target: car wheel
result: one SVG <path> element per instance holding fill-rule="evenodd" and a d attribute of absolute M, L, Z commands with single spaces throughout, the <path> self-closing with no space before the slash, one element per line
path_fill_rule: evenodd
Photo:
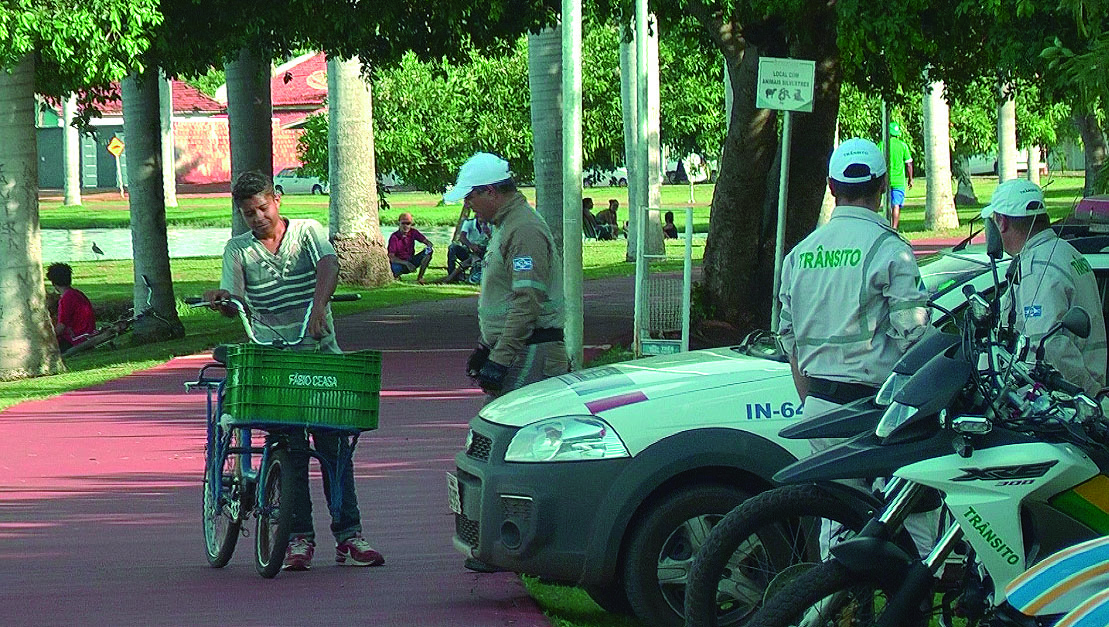
<path fill-rule="evenodd" d="M 283 187 L 280 185 L 276 185 L 274 189 L 275 191 L 278 195 L 282 195 L 284 194 Z"/>
<path fill-rule="evenodd" d="M 317 184 L 313 186 L 312 190 L 312 194 L 315 195 L 321 195 L 323 194 L 323 190 L 321 186 Z"/>
<path fill-rule="evenodd" d="M 684 607 L 685 589 L 694 557 L 711 530 L 724 516 L 748 497 L 747 493 L 735 487 L 711 484 L 690 486 L 676 490 L 654 504 L 632 531 L 625 549 L 622 567 L 627 599 L 635 615 L 648 624 L 672 627 L 684 625 Z"/>

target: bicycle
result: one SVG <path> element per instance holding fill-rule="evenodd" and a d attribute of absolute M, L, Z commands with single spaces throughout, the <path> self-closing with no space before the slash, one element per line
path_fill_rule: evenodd
<path fill-rule="evenodd" d="M 292 470 L 289 459 L 291 433 L 301 430 L 332 431 L 350 438 L 347 455 L 340 455 L 334 467 L 309 447 L 304 453 L 318 460 L 333 487 L 330 511 L 335 518 L 342 507 L 342 479 L 346 464 L 351 464 L 360 432 L 377 428 L 381 352 L 368 350 L 342 354 L 281 350 L 303 343 L 308 325 L 307 313 L 298 338 L 293 342 L 281 337 L 267 344 L 259 341 L 251 328 L 253 317 L 237 298 L 215 302 L 236 309 L 250 342 L 217 347 L 213 352 L 214 362 L 202 366 L 196 381 L 185 382 L 186 391 L 202 387 L 207 393 L 206 413 L 207 431 L 203 499 L 203 527 L 208 563 L 217 569 L 228 564 L 244 525 L 252 516 L 256 519 L 254 560 L 257 572 L 265 578 L 275 577 L 281 568 L 290 537 L 292 521 Z M 210 304 L 194 297 L 185 300 L 190 307 L 206 307 Z M 266 431 L 263 445 L 255 445 L 253 431 Z M 359 295 L 338 295 L 332 301 L 357 300 Z M 209 372 L 223 370 L 223 378 Z"/>
<path fill-rule="evenodd" d="M 173 324 L 156 312 L 151 304 L 153 291 L 149 280 L 144 274 L 142 278 L 147 288 L 147 302 L 142 311 L 135 313 L 134 308 L 129 308 L 126 314 L 114 321 L 89 333 L 79 335 L 74 338 L 74 344 L 61 354 L 64 359 L 92 349 L 105 344 L 110 344 L 121 335 L 131 330 L 136 323 L 148 316 L 152 317 L 168 325 Z"/>

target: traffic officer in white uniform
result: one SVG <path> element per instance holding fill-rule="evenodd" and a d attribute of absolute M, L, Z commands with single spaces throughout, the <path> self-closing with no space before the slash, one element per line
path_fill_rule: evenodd
<path fill-rule="evenodd" d="M 564 305 L 561 257 L 547 224 L 516 188 L 506 161 L 493 154 L 477 153 L 462 166 L 455 186 L 443 196 L 446 202 L 466 201 L 479 219 L 495 226 L 484 261 L 478 309 L 481 342 L 468 361 L 467 370 L 491 399 L 545 378 L 566 373 L 569 369 L 563 334 Z"/>
<path fill-rule="evenodd" d="M 792 367 L 795 384 L 808 418 L 861 398 L 874 395 L 899 358 L 924 333 L 929 324 L 928 298 L 910 245 L 877 212 L 888 183 L 886 160 L 874 142 L 856 138 L 841 143 L 830 159 L 828 184 L 837 205 L 829 221 L 800 242 L 783 261 L 781 281 L 779 335 Z M 922 552 L 929 550 L 935 528 L 934 515 L 913 516 L 907 523 Z M 824 521 L 820 542 L 825 552 L 841 529 Z M 815 453 L 841 440 L 811 440 Z M 869 486 L 858 480 L 858 488 L 868 490 Z"/>
<path fill-rule="evenodd" d="M 1064 331 L 1053 335 L 1045 345 L 1045 360 L 1059 371 L 1069 381 L 1082 387 L 1092 396 L 1106 384 L 1106 329 L 1097 283 L 1089 263 L 1071 244 L 1059 238 L 1051 228 L 1042 192 L 1038 186 L 1024 179 L 1013 179 L 1000 184 L 994 192 L 989 205 L 982 210 L 982 218 L 994 220 L 1000 230 L 1005 251 L 1015 258 L 1015 273 L 1011 272 L 1012 286 L 1002 298 L 1002 311 L 1017 332 L 1029 339 L 1034 349 L 1045 335 L 1073 306 L 1081 306 L 1090 314 L 1091 330 L 1089 338 L 1083 339 Z"/>
<path fill-rule="evenodd" d="M 923 334 L 929 323 L 928 298 L 910 245 L 877 212 L 887 184 L 887 170 L 884 157 L 875 144 L 862 138 L 843 141 L 830 158 L 828 184 L 837 204 L 828 223 L 811 234 L 790 251 L 783 264 L 779 296 L 781 307 L 779 330 L 781 341 L 790 359 L 798 392 L 805 404 L 805 415 L 812 416 L 875 393 L 902 354 Z"/>

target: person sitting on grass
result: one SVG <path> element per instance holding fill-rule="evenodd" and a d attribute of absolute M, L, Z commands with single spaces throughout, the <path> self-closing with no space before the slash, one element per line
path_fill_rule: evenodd
<path fill-rule="evenodd" d="M 460 241 L 450 245 L 448 249 L 448 261 L 447 265 L 448 275 L 442 283 L 451 283 L 457 281 L 459 276 L 471 267 L 475 261 L 479 261 L 484 257 L 489 240 L 492 234 L 491 225 L 487 222 L 475 217 L 463 221 L 460 232 Z"/>
<path fill-rule="evenodd" d="M 413 227 L 414 222 L 412 214 L 407 212 L 399 214 L 398 223 L 399 228 L 390 236 L 388 244 L 388 255 L 393 276 L 398 279 L 403 274 L 418 271 L 416 283 L 424 284 L 423 277 L 432 257 L 433 247 L 430 241 L 418 230 Z M 415 252 L 415 245 L 417 241 L 424 244 L 425 248 L 418 253 Z"/>
<path fill-rule="evenodd" d="M 87 335 L 95 331 L 96 324 L 95 315 L 90 300 L 79 290 L 72 287 L 72 267 L 64 263 L 54 263 L 49 266 L 46 274 L 60 298 L 58 302 L 58 314 L 54 328 L 59 348 L 63 352 L 87 339 Z"/>
<path fill-rule="evenodd" d="M 678 239 L 678 232 L 675 224 L 674 223 L 674 215 L 672 211 L 667 211 L 664 215 L 664 223 L 662 227 L 664 238 L 669 239 Z"/>
<path fill-rule="evenodd" d="M 617 212 L 619 205 L 619 200 L 610 198 L 608 208 L 596 214 L 596 220 L 598 224 L 598 239 L 603 240 L 614 240 L 619 234 L 619 230 Z"/>

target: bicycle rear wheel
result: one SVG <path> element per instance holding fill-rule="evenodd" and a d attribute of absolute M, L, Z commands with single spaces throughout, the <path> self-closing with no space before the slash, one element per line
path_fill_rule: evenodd
<path fill-rule="evenodd" d="M 262 487 L 261 491 L 255 538 L 255 564 L 259 574 L 266 578 L 274 578 L 281 569 L 288 544 L 291 529 L 293 512 L 292 504 L 293 498 L 292 490 L 293 472 L 289 463 L 288 452 L 283 448 L 272 448 L 260 481 Z"/>
<path fill-rule="evenodd" d="M 237 454 L 227 454 L 229 446 L 237 446 L 239 437 L 236 431 L 225 431 L 218 427 L 215 445 L 206 451 L 203 497 L 203 528 L 208 562 L 212 567 L 220 568 L 226 565 L 232 556 L 240 533 L 243 520 L 249 508 L 244 506 L 243 497 L 245 492 Z"/>
<path fill-rule="evenodd" d="M 67 358 L 92 349 L 117 338 L 122 332 L 114 327 L 110 327 L 102 331 L 91 335 L 83 342 L 73 345 L 62 353 L 62 358 Z"/>

